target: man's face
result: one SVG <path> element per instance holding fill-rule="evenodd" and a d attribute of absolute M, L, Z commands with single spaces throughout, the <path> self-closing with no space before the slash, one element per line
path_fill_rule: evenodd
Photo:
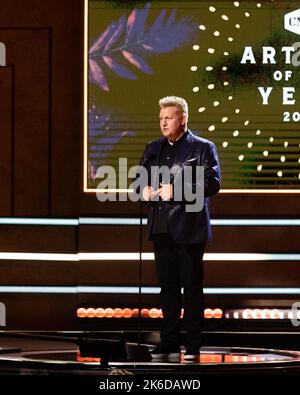
<path fill-rule="evenodd" d="M 160 110 L 160 126 L 162 134 L 171 141 L 175 141 L 178 136 L 185 130 L 186 117 L 184 113 L 180 115 L 180 112 L 178 108 L 174 106 L 166 107 Z"/>

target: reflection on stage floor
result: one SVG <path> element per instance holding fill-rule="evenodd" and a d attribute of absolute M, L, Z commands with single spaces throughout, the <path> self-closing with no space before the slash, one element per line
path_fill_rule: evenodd
<path fill-rule="evenodd" d="M 150 343 L 144 342 L 140 345 L 133 341 L 133 334 L 119 333 L 95 333 L 91 334 L 74 332 L 70 333 L 0 332 L 0 374 L 35 375 L 51 375 L 60 374 L 69 375 L 126 374 L 133 375 L 146 373 L 161 374 L 170 372 L 174 373 L 217 374 L 255 373 L 266 372 L 271 374 L 300 372 L 300 351 L 269 348 L 240 347 L 202 346 L 199 360 L 191 362 L 184 360 L 185 347 L 182 347 L 181 359 L 175 362 L 161 361 L 152 361 L 149 350 L 154 346 Z M 116 343 L 120 347 L 124 343 L 126 347 L 126 353 L 121 356 L 115 352 Z M 150 339 L 154 336 L 144 334 L 143 340 Z M 86 343 L 90 345 L 87 349 L 81 346 Z M 122 337 L 122 342 L 117 339 Z M 102 354 L 106 346 L 106 352 Z M 114 350 L 111 354 L 109 350 Z"/>

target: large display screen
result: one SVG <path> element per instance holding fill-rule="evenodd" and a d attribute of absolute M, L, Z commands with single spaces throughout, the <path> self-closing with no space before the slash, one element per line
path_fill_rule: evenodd
<path fill-rule="evenodd" d="M 129 2 L 113 1 L 88 1 L 88 9 L 86 47 L 86 118 L 84 168 L 84 191 L 96 191 L 99 181 L 96 170 L 102 166 L 112 166 L 117 173 L 138 164 L 146 143 L 161 136 L 159 125 L 159 99 L 165 96 L 174 95 L 184 97 L 189 105 L 189 128 L 196 134 L 214 142 L 218 151 L 221 165 L 223 190 L 284 190 L 297 191 L 300 181 L 300 82 L 300 2 L 290 1 L 239 2 L 197 1 L 133 1 Z M 120 158 L 127 158 L 120 163 Z M 116 188 L 125 187 L 117 184 Z"/>

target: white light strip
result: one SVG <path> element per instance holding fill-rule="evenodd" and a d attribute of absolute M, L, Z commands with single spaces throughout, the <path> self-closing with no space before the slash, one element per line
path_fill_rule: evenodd
<path fill-rule="evenodd" d="M 56 293 L 63 294 L 75 294 L 79 292 L 78 287 L 74 286 L 0 286 L 0 293 L 41 293 L 58 294 Z"/>
<path fill-rule="evenodd" d="M 300 294 L 300 288 L 254 288 L 247 287 L 243 288 L 206 288 L 206 291 L 203 293 L 210 294 Z"/>
<path fill-rule="evenodd" d="M 79 224 L 88 225 L 139 225 L 140 223 L 140 219 L 138 218 L 94 218 L 80 217 L 79 220 Z M 142 224 L 145 225 L 147 224 L 147 220 L 148 219 L 144 218 L 142 220 Z"/>
<path fill-rule="evenodd" d="M 280 254 L 238 253 L 205 253 L 203 260 L 206 261 L 282 261 L 300 261 L 300 254 Z M 135 261 L 139 260 L 139 253 L 123 253 L 120 252 L 116 253 L 79 253 L 79 260 L 110 260 L 127 261 L 131 260 Z M 154 253 L 142 253 L 142 261 L 154 261 Z"/>
<path fill-rule="evenodd" d="M 78 226 L 79 224 L 79 220 L 77 219 L 66 219 L 44 218 L 18 218 L 0 217 L 0 226 L 1 224 L 10 225 L 49 225 L 70 226 Z"/>
<path fill-rule="evenodd" d="M 221 193 L 239 193 L 244 194 L 242 193 L 259 194 L 299 194 L 300 192 L 300 190 L 298 189 L 276 189 L 278 190 L 272 189 L 222 189 L 218 192 Z"/>
<path fill-rule="evenodd" d="M 45 225 L 66 226 L 91 225 L 130 225 L 137 226 L 141 223 L 139 218 L 115 218 L 109 217 L 105 218 L 89 217 L 81 217 L 77 219 L 39 218 L 20 218 L 0 217 L 0 225 L 38 225 L 42 226 Z M 211 219 L 211 225 L 216 226 L 300 226 L 300 219 Z M 142 222 L 143 226 L 147 224 L 147 219 L 143 217 Z"/>
<path fill-rule="evenodd" d="M 79 258 L 78 254 L 74 254 L 52 253 L 36 253 L 14 252 L 0 252 L 0 260 L 19 260 L 26 261 L 24 260 L 43 261 L 71 261 L 78 262 Z"/>
<path fill-rule="evenodd" d="M 134 294 L 138 294 L 139 292 L 139 287 L 125 287 L 111 286 L 113 287 L 107 286 L 78 286 L 78 292 L 81 293 L 117 293 Z M 159 294 L 160 292 L 160 288 L 158 287 L 141 287 L 141 292 L 144 294 Z M 1 291 L 1 286 L 0 289 Z"/>
<path fill-rule="evenodd" d="M 84 40 L 83 47 L 84 56 L 83 73 L 84 73 L 83 80 L 83 121 L 84 139 L 83 172 L 83 188 L 85 192 L 87 189 L 87 166 L 88 134 L 88 30 L 89 32 L 88 25 L 88 0 L 84 0 L 84 37 L 83 42 Z"/>
<path fill-rule="evenodd" d="M 139 294 L 139 287 L 97 286 L 0 286 L 0 293 L 40 293 L 57 294 L 55 293 L 64 294 L 90 293 L 97 294 Z M 300 293 L 300 288 L 232 288 L 234 287 L 226 288 L 212 288 L 208 287 L 204 289 L 204 293 L 212 295 L 217 294 L 239 295 L 242 294 L 273 294 L 292 295 L 290 294 L 299 295 Z M 160 294 L 160 287 L 141 287 L 141 292 L 144 294 Z"/>
<path fill-rule="evenodd" d="M 211 220 L 211 225 L 220 226 L 255 226 L 300 226 L 300 219 L 214 219 Z"/>
<path fill-rule="evenodd" d="M 218 193 L 240 194 L 300 194 L 300 190 L 298 189 L 221 189 Z M 106 188 L 108 189 L 85 188 L 83 192 L 92 193 L 107 193 L 111 192 L 132 193 L 135 191 L 132 189 L 112 189 Z"/>
<path fill-rule="evenodd" d="M 214 226 L 271 226 L 300 226 L 300 219 L 211 219 L 211 224 Z M 83 217 L 79 217 L 79 224 L 88 225 L 140 225 L 140 218 L 101 218 Z M 147 224 L 147 219 L 143 218 L 142 222 L 143 226 Z"/>
<path fill-rule="evenodd" d="M 48 253 L 36 253 L 14 252 L 0 252 L 0 260 L 15 260 L 54 261 L 75 261 L 73 262 L 83 261 L 138 261 L 140 256 L 139 253 L 115 252 L 117 253 L 80 253 L 76 254 Z M 206 261 L 300 261 L 300 254 L 269 254 L 247 253 L 205 253 L 203 260 Z M 142 253 L 142 261 L 154 261 L 154 253 Z"/>

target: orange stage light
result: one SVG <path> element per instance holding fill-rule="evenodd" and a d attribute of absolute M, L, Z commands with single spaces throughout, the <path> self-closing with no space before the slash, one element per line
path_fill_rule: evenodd
<path fill-rule="evenodd" d="M 114 315 L 114 310 L 111 308 L 106 308 L 105 311 L 105 318 L 112 318 Z"/>
<path fill-rule="evenodd" d="M 105 317 L 105 310 L 102 308 L 97 308 L 95 312 L 96 312 L 96 316 L 97 318 L 101 318 Z"/>
<path fill-rule="evenodd" d="M 205 309 L 204 313 L 204 317 L 209 319 L 210 318 L 214 317 L 213 316 L 213 310 L 209 308 Z"/>
<path fill-rule="evenodd" d="M 96 312 L 94 308 L 88 308 L 86 312 L 86 316 L 89 318 L 93 318 L 96 317 Z"/>
<path fill-rule="evenodd" d="M 145 318 L 149 318 L 149 309 L 145 308 L 141 310 L 141 317 Z"/>
<path fill-rule="evenodd" d="M 223 314 L 222 310 L 218 308 L 217 308 L 213 310 L 213 318 L 219 319 L 222 318 Z"/>
<path fill-rule="evenodd" d="M 126 318 L 131 318 L 133 315 L 133 311 L 129 308 L 124 308 L 123 311 L 123 317 Z"/>
<path fill-rule="evenodd" d="M 116 318 L 122 318 L 123 316 L 123 310 L 120 308 L 115 308 L 114 311 L 113 317 Z"/>
<path fill-rule="evenodd" d="M 86 309 L 84 308 L 78 308 L 77 311 L 77 317 L 81 318 L 85 318 L 86 316 Z"/>

